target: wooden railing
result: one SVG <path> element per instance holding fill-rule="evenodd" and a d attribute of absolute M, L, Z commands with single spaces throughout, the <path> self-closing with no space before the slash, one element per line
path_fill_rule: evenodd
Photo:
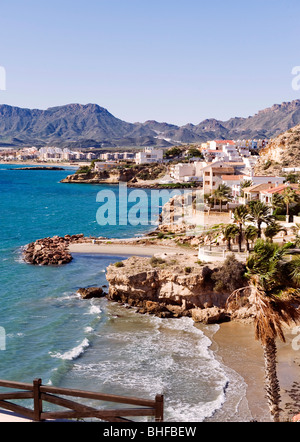
<path fill-rule="evenodd" d="M 154 417 L 156 422 L 163 422 L 164 397 L 158 394 L 154 400 L 112 395 L 93 392 L 48 386 L 42 385 L 41 379 L 35 379 L 32 384 L 0 380 L 0 387 L 22 390 L 4 393 L 0 393 L 0 408 L 9 410 L 19 415 L 35 421 L 74 419 L 95 418 L 109 422 L 129 422 L 125 417 L 150 416 Z M 117 409 L 97 409 L 66 398 L 66 396 L 96 400 L 113 403 L 125 404 L 138 407 L 121 408 Z M 66 411 L 44 411 L 43 406 L 44 401 L 69 409 Z M 33 409 L 24 407 L 9 401 L 22 399 L 33 399 Z"/>

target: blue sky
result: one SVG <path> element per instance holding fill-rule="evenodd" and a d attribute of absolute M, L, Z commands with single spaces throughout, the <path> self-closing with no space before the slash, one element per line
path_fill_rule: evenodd
<path fill-rule="evenodd" d="M 225 120 L 233 116 L 247 117 L 273 104 L 300 98 L 300 93 L 292 89 L 292 68 L 300 65 L 300 0 L 253 0 L 249 2 L 233 0 L 158 0 L 52 0 L 48 2 L 37 0 L 2 0 L 0 7 L 0 66 L 5 67 L 7 80 L 6 91 L 0 91 L 0 103 L 32 108 L 43 108 L 70 103 L 96 103 L 106 108 L 117 117 L 132 122 L 153 119 L 181 125 L 190 122 L 196 124 L 206 118 L 215 118 Z"/>

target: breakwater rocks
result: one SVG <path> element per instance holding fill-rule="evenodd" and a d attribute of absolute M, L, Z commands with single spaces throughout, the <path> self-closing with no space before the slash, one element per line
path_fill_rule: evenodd
<path fill-rule="evenodd" d="M 85 238 L 83 234 L 79 234 L 77 235 L 66 235 L 63 237 L 55 236 L 51 238 L 49 237 L 37 240 L 27 245 L 24 250 L 23 257 L 25 261 L 30 264 L 43 266 L 50 265 L 61 265 L 66 264 L 72 261 L 72 256 L 68 250 L 70 243 L 74 243 L 91 242 L 92 238 Z"/>
<path fill-rule="evenodd" d="M 208 324 L 226 322 L 233 319 L 240 320 L 252 320 L 251 308 L 242 308 L 234 313 L 226 309 L 226 301 L 231 292 L 229 288 L 225 286 L 221 289 L 218 279 L 220 268 L 216 265 L 204 265 L 198 262 L 196 258 L 178 254 L 171 254 L 160 257 L 146 258 L 132 257 L 123 262 L 110 265 L 107 269 L 106 277 L 109 285 L 108 299 L 137 309 L 138 313 L 155 315 L 164 318 L 189 316 L 196 322 Z"/>

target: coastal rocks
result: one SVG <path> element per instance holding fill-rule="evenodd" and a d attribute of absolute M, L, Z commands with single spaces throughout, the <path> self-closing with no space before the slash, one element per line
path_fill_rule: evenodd
<path fill-rule="evenodd" d="M 191 317 L 197 322 L 214 323 L 228 321 L 228 316 L 224 309 L 229 293 L 218 293 L 214 291 L 211 276 L 216 266 L 199 265 L 193 256 L 171 254 L 163 259 L 158 257 L 148 258 L 142 258 L 132 257 L 123 262 L 124 266 L 120 268 L 111 264 L 107 269 L 106 277 L 109 283 L 108 299 L 136 308 L 138 313 L 147 313 L 162 317 L 178 317 L 187 316 Z"/>
<path fill-rule="evenodd" d="M 72 257 L 67 248 L 69 243 L 63 238 L 56 237 L 52 238 L 47 238 L 41 239 L 29 244 L 26 248 L 24 252 L 24 260 L 28 263 L 35 265 L 61 265 L 66 264 L 72 261 Z"/>
<path fill-rule="evenodd" d="M 100 298 L 105 297 L 105 294 L 102 288 L 100 287 L 91 287 L 87 288 L 80 288 L 77 292 L 79 295 L 80 293 L 81 298 L 84 299 Z"/>
<path fill-rule="evenodd" d="M 211 324 L 227 322 L 230 321 L 230 316 L 226 311 L 225 309 L 221 309 L 216 307 L 210 307 L 212 308 L 198 309 L 200 308 L 192 309 L 192 319 L 197 323 Z"/>
<path fill-rule="evenodd" d="M 83 234 L 79 234 L 75 235 L 66 235 L 63 237 L 55 236 L 51 238 L 49 237 L 37 240 L 27 245 L 25 248 L 23 255 L 25 262 L 29 263 L 29 264 L 45 266 L 50 265 L 63 265 L 71 262 L 73 258 L 68 249 L 70 243 L 75 243 L 90 242 L 93 240 L 90 238 L 85 238 Z"/>
<path fill-rule="evenodd" d="M 108 169 L 104 168 L 101 170 L 88 168 L 86 171 L 85 168 L 81 168 L 74 174 L 68 176 L 60 182 L 63 183 L 76 183 L 99 184 L 117 184 L 121 182 L 129 183 L 134 187 L 143 185 L 143 187 L 154 187 L 158 183 L 151 184 L 152 180 L 156 180 L 165 174 L 166 170 L 165 166 L 161 164 L 152 164 L 130 165 L 120 165 Z"/>
<path fill-rule="evenodd" d="M 102 170 L 104 171 L 94 172 L 90 171 L 85 173 L 76 173 L 68 176 L 62 180 L 61 179 L 61 183 L 77 183 L 96 184 L 108 182 L 106 181 L 109 180 L 109 174 L 106 170 Z M 114 181 L 111 182 L 114 183 Z"/>

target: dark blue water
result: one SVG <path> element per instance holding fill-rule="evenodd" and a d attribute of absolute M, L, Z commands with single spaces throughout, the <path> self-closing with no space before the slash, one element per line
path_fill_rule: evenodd
<path fill-rule="evenodd" d="M 30 242 L 48 236 L 83 233 L 88 236 L 131 237 L 147 232 L 153 226 L 99 226 L 96 218 L 98 207 L 97 194 L 104 186 L 59 183 L 71 171 L 36 171 L 12 170 L 13 166 L 0 166 L 0 269 L 1 273 L 0 296 L 0 379 L 30 382 L 37 377 L 42 378 L 44 384 L 48 384 L 127 395 L 153 398 L 158 393 L 164 393 L 166 400 L 166 419 L 176 421 L 200 421 L 212 415 L 225 401 L 224 388 L 229 378 L 225 367 L 220 364 L 209 349 L 211 340 L 187 318 L 164 320 L 148 316 L 144 316 L 105 300 L 82 300 L 76 293 L 79 287 L 106 285 L 105 270 L 110 263 L 125 258 L 121 256 L 100 256 L 75 255 L 72 263 L 61 267 L 39 267 L 26 264 L 22 261 L 21 248 Z M 237 398 L 230 406 L 227 416 L 234 414 L 236 405 L 244 391 L 244 384 L 241 380 L 236 385 Z M 114 192 L 118 204 L 118 186 L 105 186 Z M 150 209 L 145 206 L 140 210 L 145 213 Z"/>

